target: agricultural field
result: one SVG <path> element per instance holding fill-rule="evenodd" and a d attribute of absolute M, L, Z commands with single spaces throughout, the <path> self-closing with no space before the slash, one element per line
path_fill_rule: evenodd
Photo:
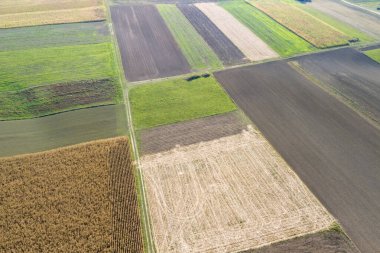
<path fill-rule="evenodd" d="M 77 110 L 39 118 L 23 120 L 0 121 L 0 157 L 44 151 L 55 148 L 77 144 L 83 142 L 119 136 L 127 134 L 127 123 L 125 117 L 124 105 L 111 105 Z"/>
<path fill-rule="evenodd" d="M 126 78 L 129 81 L 138 81 L 178 75 L 190 72 L 190 67 L 187 61 L 158 11 L 154 5 L 143 5 L 125 6 L 121 5 L 111 7 L 112 18 L 116 34 L 121 55 Z"/>
<path fill-rule="evenodd" d="M 244 53 L 246 57 L 252 61 L 258 61 L 278 57 L 277 53 L 274 52 L 269 46 L 253 33 L 249 29 L 234 18 L 234 17 L 221 7 L 214 3 L 199 3 L 194 5 L 203 12 L 224 34 Z"/>
<path fill-rule="evenodd" d="M 365 52 L 365 54 L 371 58 L 379 63 L 380 63 L 380 48 L 372 50 L 370 50 Z"/>
<path fill-rule="evenodd" d="M 64 24 L 56 25 L 49 25 L 29 27 L 10 29 L 0 29 L 0 51 L 22 50 L 25 49 L 51 47 L 56 47 L 73 45 L 92 44 L 110 42 L 109 31 L 106 22 L 89 22 L 87 23 Z"/>
<path fill-rule="evenodd" d="M 2 194 L 1 231 L 2 236 L 0 246 L 1 252 L 18 252 L 22 251 L 49 252 L 143 252 L 142 236 L 132 160 L 128 139 L 124 137 L 102 140 L 39 153 L 0 159 L 0 173 Z"/>
<path fill-rule="evenodd" d="M 155 244 L 157 252 L 238 252 L 313 232 L 329 228 L 334 220 L 277 153 L 263 137 L 251 127 L 248 131 L 216 140 L 190 145 L 154 155 L 142 156 L 141 161 L 143 174 L 146 184 Z"/>
<path fill-rule="evenodd" d="M 363 7 L 372 11 L 375 11 L 380 13 L 380 1 L 375 0 L 373 1 L 362 1 L 355 3 L 357 5 Z"/>
<path fill-rule="evenodd" d="M 378 204 L 380 197 L 378 165 L 380 164 L 380 131 L 358 114 L 300 74 L 284 61 L 277 61 L 248 67 L 232 69 L 215 73 L 217 79 L 237 104 L 250 118 L 274 147 L 318 198 L 322 203 L 339 221 L 351 239 L 362 252 L 376 252 L 380 247 L 379 236 L 380 208 Z"/>
<path fill-rule="evenodd" d="M 12 51 L 0 52 L 0 62 L 1 66 L 0 73 L 1 78 L 0 83 L 0 92 L 7 91 L 13 91 L 27 88 L 39 85 L 45 85 L 54 83 L 67 82 L 82 80 L 95 79 L 114 78 L 115 75 L 114 62 L 112 51 L 112 45 L 109 43 L 100 43 L 102 44 L 85 45 L 58 47 L 32 49 Z"/>
<path fill-rule="evenodd" d="M 380 65 L 363 54 L 353 49 L 347 49 L 349 48 L 301 57 L 296 59 L 296 67 L 302 68 L 301 72 L 308 76 L 313 80 L 319 80 L 318 84 L 324 89 L 330 93 L 336 96 L 340 99 L 372 121 L 380 127 L 380 88 L 379 84 L 380 76 Z M 371 54 L 370 50 L 367 54 Z"/>
<path fill-rule="evenodd" d="M 55 84 L 43 86 L 38 86 L 17 91 L 0 92 L 0 120 L 6 120 L 27 118 L 31 118 L 40 116 L 44 116 L 69 110 L 104 105 L 116 104 L 122 102 L 122 95 L 117 83 L 110 79 L 103 79 L 99 80 L 92 80 Z"/>
<path fill-rule="evenodd" d="M 359 9 L 342 4 L 338 2 L 332 1 L 317 0 L 313 0 L 309 5 L 314 8 L 344 22 L 345 22 L 358 29 L 365 32 L 371 36 L 375 37 L 380 38 L 380 15 L 372 14 L 372 15 L 364 11 L 360 11 Z"/>
<path fill-rule="evenodd" d="M 197 31 L 214 51 L 225 66 L 239 64 L 248 62 L 245 55 L 240 51 L 210 19 L 196 7 L 194 5 L 184 4 L 179 4 L 178 7 L 181 11 L 191 23 Z"/>
<path fill-rule="evenodd" d="M 139 132 L 140 152 L 142 155 L 158 153 L 171 150 L 172 149 L 179 146 L 185 146 L 197 143 L 221 138 L 227 136 L 238 134 L 247 129 L 248 122 L 242 113 L 238 111 L 231 112 L 205 117 L 172 124 L 145 129 Z"/>
<path fill-rule="evenodd" d="M 197 32 L 188 20 L 180 11 L 175 5 L 164 4 L 160 5 L 156 5 L 160 13 L 174 37 L 176 41 L 193 70 L 200 70 L 221 68 L 222 64 L 221 63 L 216 55 L 203 39 Z"/>
<path fill-rule="evenodd" d="M 236 106 L 229 98 L 213 77 L 203 77 L 190 81 L 183 79 L 175 79 L 148 84 L 140 85 L 131 89 L 129 94 L 134 125 L 137 130 L 149 128 L 178 122 L 197 118 L 219 114 L 235 110 Z"/>
<path fill-rule="evenodd" d="M 353 38 L 335 28 L 325 23 L 292 4 L 271 0 L 253 0 L 249 2 L 254 6 L 268 15 L 313 45 L 318 48 L 325 48 L 337 46 L 347 45 L 349 40 Z"/>
<path fill-rule="evenodd" d="M 231 13 L 235 18 L 245 25 L 280 55 L 285 57 L 297 54 L 314 51 L 315 49 L 312 45 L 283 26 L 256 8 L 246 2 L 234 1 L 225 1 L 218 4 Z"/>

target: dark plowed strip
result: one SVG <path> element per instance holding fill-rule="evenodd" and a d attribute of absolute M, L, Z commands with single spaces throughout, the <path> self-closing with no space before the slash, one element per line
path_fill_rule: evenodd
<path fill-rule="evenodd" d="M 214 74 L 233 99 L 253 121 L 277 150 L 298 174 L 327 208 L 341 223 L 351 238 L 363 253 L 379 252 L 380 246 L 380 189 L 379 185 L 380 179 L 379 167 L 380 163 L 380 131 L 361 117 L 355 112 L 297 72 L 284 62 L 273 62 L 249 67 L 228 70 Z"/>
<path fill-rule="evenodd" d="M 276 243 L 259 249 L 245 251 L 240 253 L 284 253 L 288 252 L 295 253 L 359 253 L 357 249 L 356 249 L 345 235 L 339 232 L 331 230 L 333 231 L 321 232 L 309 235 L 304 236 L 281 242 Z"/>
<path fill-rule="evenodd" d="M 208 44 L 215 52 L 224 65 L 234 65 L 243 63 L 248 61 L 240 50 L 219 30 L 215 24 L 210 21 L 206 15 L 193 5 L 187 5 L 179 4 L 178 7 Z"/>
<path fill-rule="evenodd" d="M 369 118 L 380 124 L 380 64 L 379 64 L 365 55 L 353 49 L 348 48 L 329 52 L 301 57 L 298 60 L 302 68 L 315 77 L 320 79 L 324 83 L 324 87 L 333 92 L 338 94 L 364 114 Z"/>
<path fill-rule="evenodd" d="M 118 141 L 110 150 L 108 156 L 108 165 L 110 172 L 110 182 L 112 211 L 112 244 L 113 252 L 134 252 L 136 253 L 143 252 L 143 244 L 140 217 L 138 206 L 137 192 L 136 191 L 132 160 L 129 143 L 126 141 Z"/>
<path fill-rule="evenodd" d="M 225 114 L 207 117 L 180 123 L 157 127 L 150 129 L 144 130 L 140 133 L 141 141 L 141 146 L 140 148 L 143 155 L 162 152 L 172 149 L 177 145 L 184 146 L 204 141 L 208 141 L 231 135 L 238 134 L 248 126 L 240 112 L 232 112 Z"/>
<path fill-rule="evenodd" d="M 190 72 L 190 67 L 160 15 L 155 7 L 151 5 L 140 6 L 115 6 L 111 7 L 111 12 L 117 38 L 122 58 L 122 61 L 126 77 L 130 81 L 136 81 L 177 75 Z"/>

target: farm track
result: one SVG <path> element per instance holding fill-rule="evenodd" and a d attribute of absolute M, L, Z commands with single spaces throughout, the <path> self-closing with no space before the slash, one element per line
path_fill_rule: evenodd
<path fill-rule="evenodd" d="M 275 52 L 263 41 L 255 34 L 245 26 L 238 21 L 229 13 L 216 3 L 199 3 L 194 5 L 203 12 L 224 34 L 252 61 L 258 61 L 278 57 L 278 54 Z"/>
<path fill-rule="evenodd" d="M 380 65 L 365 55 L 351 48 L 347 48 L 313 55 L 298 57 L 296 60 L 300 67 L 315 78 L 321 80 L 320 85 L 329 92 L 337 96 L 371 120 L 380 127 Z"/>
<path fill-rule="evenodd" d="M 211 116 L 193 120 L 152 128 L 143 130 L 139 133 L 141 142 L 140 151 L 142 155 L 152 154 L 167 151 L 179 146 L 186 146 L 200 142 L 209 141 L 223 137 L 237 134 L 248 127 L 240 112 L 236 111 L 219 115 Z"/>
<path fill-rule="evenodd" d="M 156 8 L 152 5 L 144 5 L 142 6 L 111 6 L 111 13 L 121 55 L 126 79 L 129 81 L 138 81 L 178 75 L 190 72 L 190 67 L 162 18 Z"/>
<path fill-rule="evenodd" d="M 88 141 L 113 137 L 124 134 L 127 132 L 124 114 L 124 105 L 111 105 L 86 109 L 82 109 L 34 119 L 7 121 L 0 121 L 0 157 L 21 154 L 37 152 Z"/>
<path fill-rule="evenodd" d="M 354 27 L 380 39 L 380 15 L 375 15 L 359 9 L 354 7 L 349 6 L 345 4 L 339 3 L 341 1 L 336 1 L 332 0 L 328 1 L 322 0 L 313 0 L 309 5 L 314 8 L 327 14 L 342 21 L 347 23 Z"/>
<path fill-rule="evenodd" d="M 215 73 L 216 77 L 234 100 L 260 129 L 270 142 L 278 151 L 328 209 L 340 222 L 350 237 L 363 253 L 373 253 L 380 249 L 379 237 L 380 207 L 379 203 L 380 195 L 378 167 L 380 163 L 380 131 L 346 106 L 308 80 L 282 61 L 278 61 L 249 67 L 233 69 Z"/>
<path fill-rule="evenodd" d="M 187 18 L 194 27 L 218 56 L 224 65 L 234 65 L 248 62 L 244 55 L 224 34 L 209 18 L 196 7 L 193 5 L 181 4 L 177 4 L 178 7 Z"/>

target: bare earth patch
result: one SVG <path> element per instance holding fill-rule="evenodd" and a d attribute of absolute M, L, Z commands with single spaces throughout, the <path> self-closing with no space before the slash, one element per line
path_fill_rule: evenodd
<path fill-rule="evenodd" d="M 234 252 L 258 247 L 277 241 L 328 228 L 334 220 L 284 161 L 261 135 L 251 128 L 241 134 L 226 137 L 213 141 L 190 145 L 154 155 L 143 156 L 141 160 L 143 172 L 146 183 L 148 199 L 152 221 L 155 244 L 158 252 Z"/>
<path fill-rule="evenodd" d="M 252 61 L 257 61 L 266 59 L 271 58 L 278 57 L 278 54 L 272 50 L 269 46 L 253 33 L 246 27 L 238 21 L 229 13 L 221 7 L 214 3 L 199 3 L 195 6 L 200 9 L 221 31 Z"/>

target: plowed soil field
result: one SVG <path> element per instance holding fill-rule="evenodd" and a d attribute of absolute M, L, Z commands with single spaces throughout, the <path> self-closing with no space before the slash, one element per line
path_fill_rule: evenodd
<path fill-rule="evenodd" d="M 178 7 L 208 44 L 212 48 L 224 65 L 233 65 L 242 63 L 247 62 L 246 56 L 237 48 L 214 23 L 203 13 L 199 9 L 193 5 L 189 5 L 180 4 Z"/>
<path fill-rule="evenodd" d="M 158 11 L 153 5 L 119 6 L 116 5 L 111 7 L 112 18 L 122 58 L 122 62 L 127 80 L 132 81 L 137 81 L 177 75 L 190 72 L 190 67 L 161 16 Z"/>
<path fill-rule="evenodd" d="M 295 174 L 262 136 L 262 135 L 251 128 L 243 133 L 208 142 L 182 147 L 154 155 L 143 156 L 141 160 L 143 173 L 145 178 L 155 244 L 158 253 L 183 252 L 236 252 L 264 245 L 278 240 L 282 240 L 312 232 L 328 228 L 334 220 Z"/>
<path fill-rule="evenodd" d="M 215 75 L 233 99 L 259 128 L 275 148 L 310 188 L 326 207 L 341 223 L 349 236 L 363 253 L 371 253 L 379 251 L 380 247 L 380 204 L 379 170 L 380 158 L 380 131 L 348 107 L 310 81 L 290 67 L 286 62 L 280 61 L 220 72 Z"/>
<path fill-rule="evenodd" d="M 245 26 L 238 21 L 229 13 L 217 4 L 215 3 L 199 3 L 194 5 L 201 10 L 233 43 L 252 61 L 258 61 L 276 57 L 278 57 L 278 54 L 274 52 L 271 48 L 256 35 L 252 32 Z"/>

